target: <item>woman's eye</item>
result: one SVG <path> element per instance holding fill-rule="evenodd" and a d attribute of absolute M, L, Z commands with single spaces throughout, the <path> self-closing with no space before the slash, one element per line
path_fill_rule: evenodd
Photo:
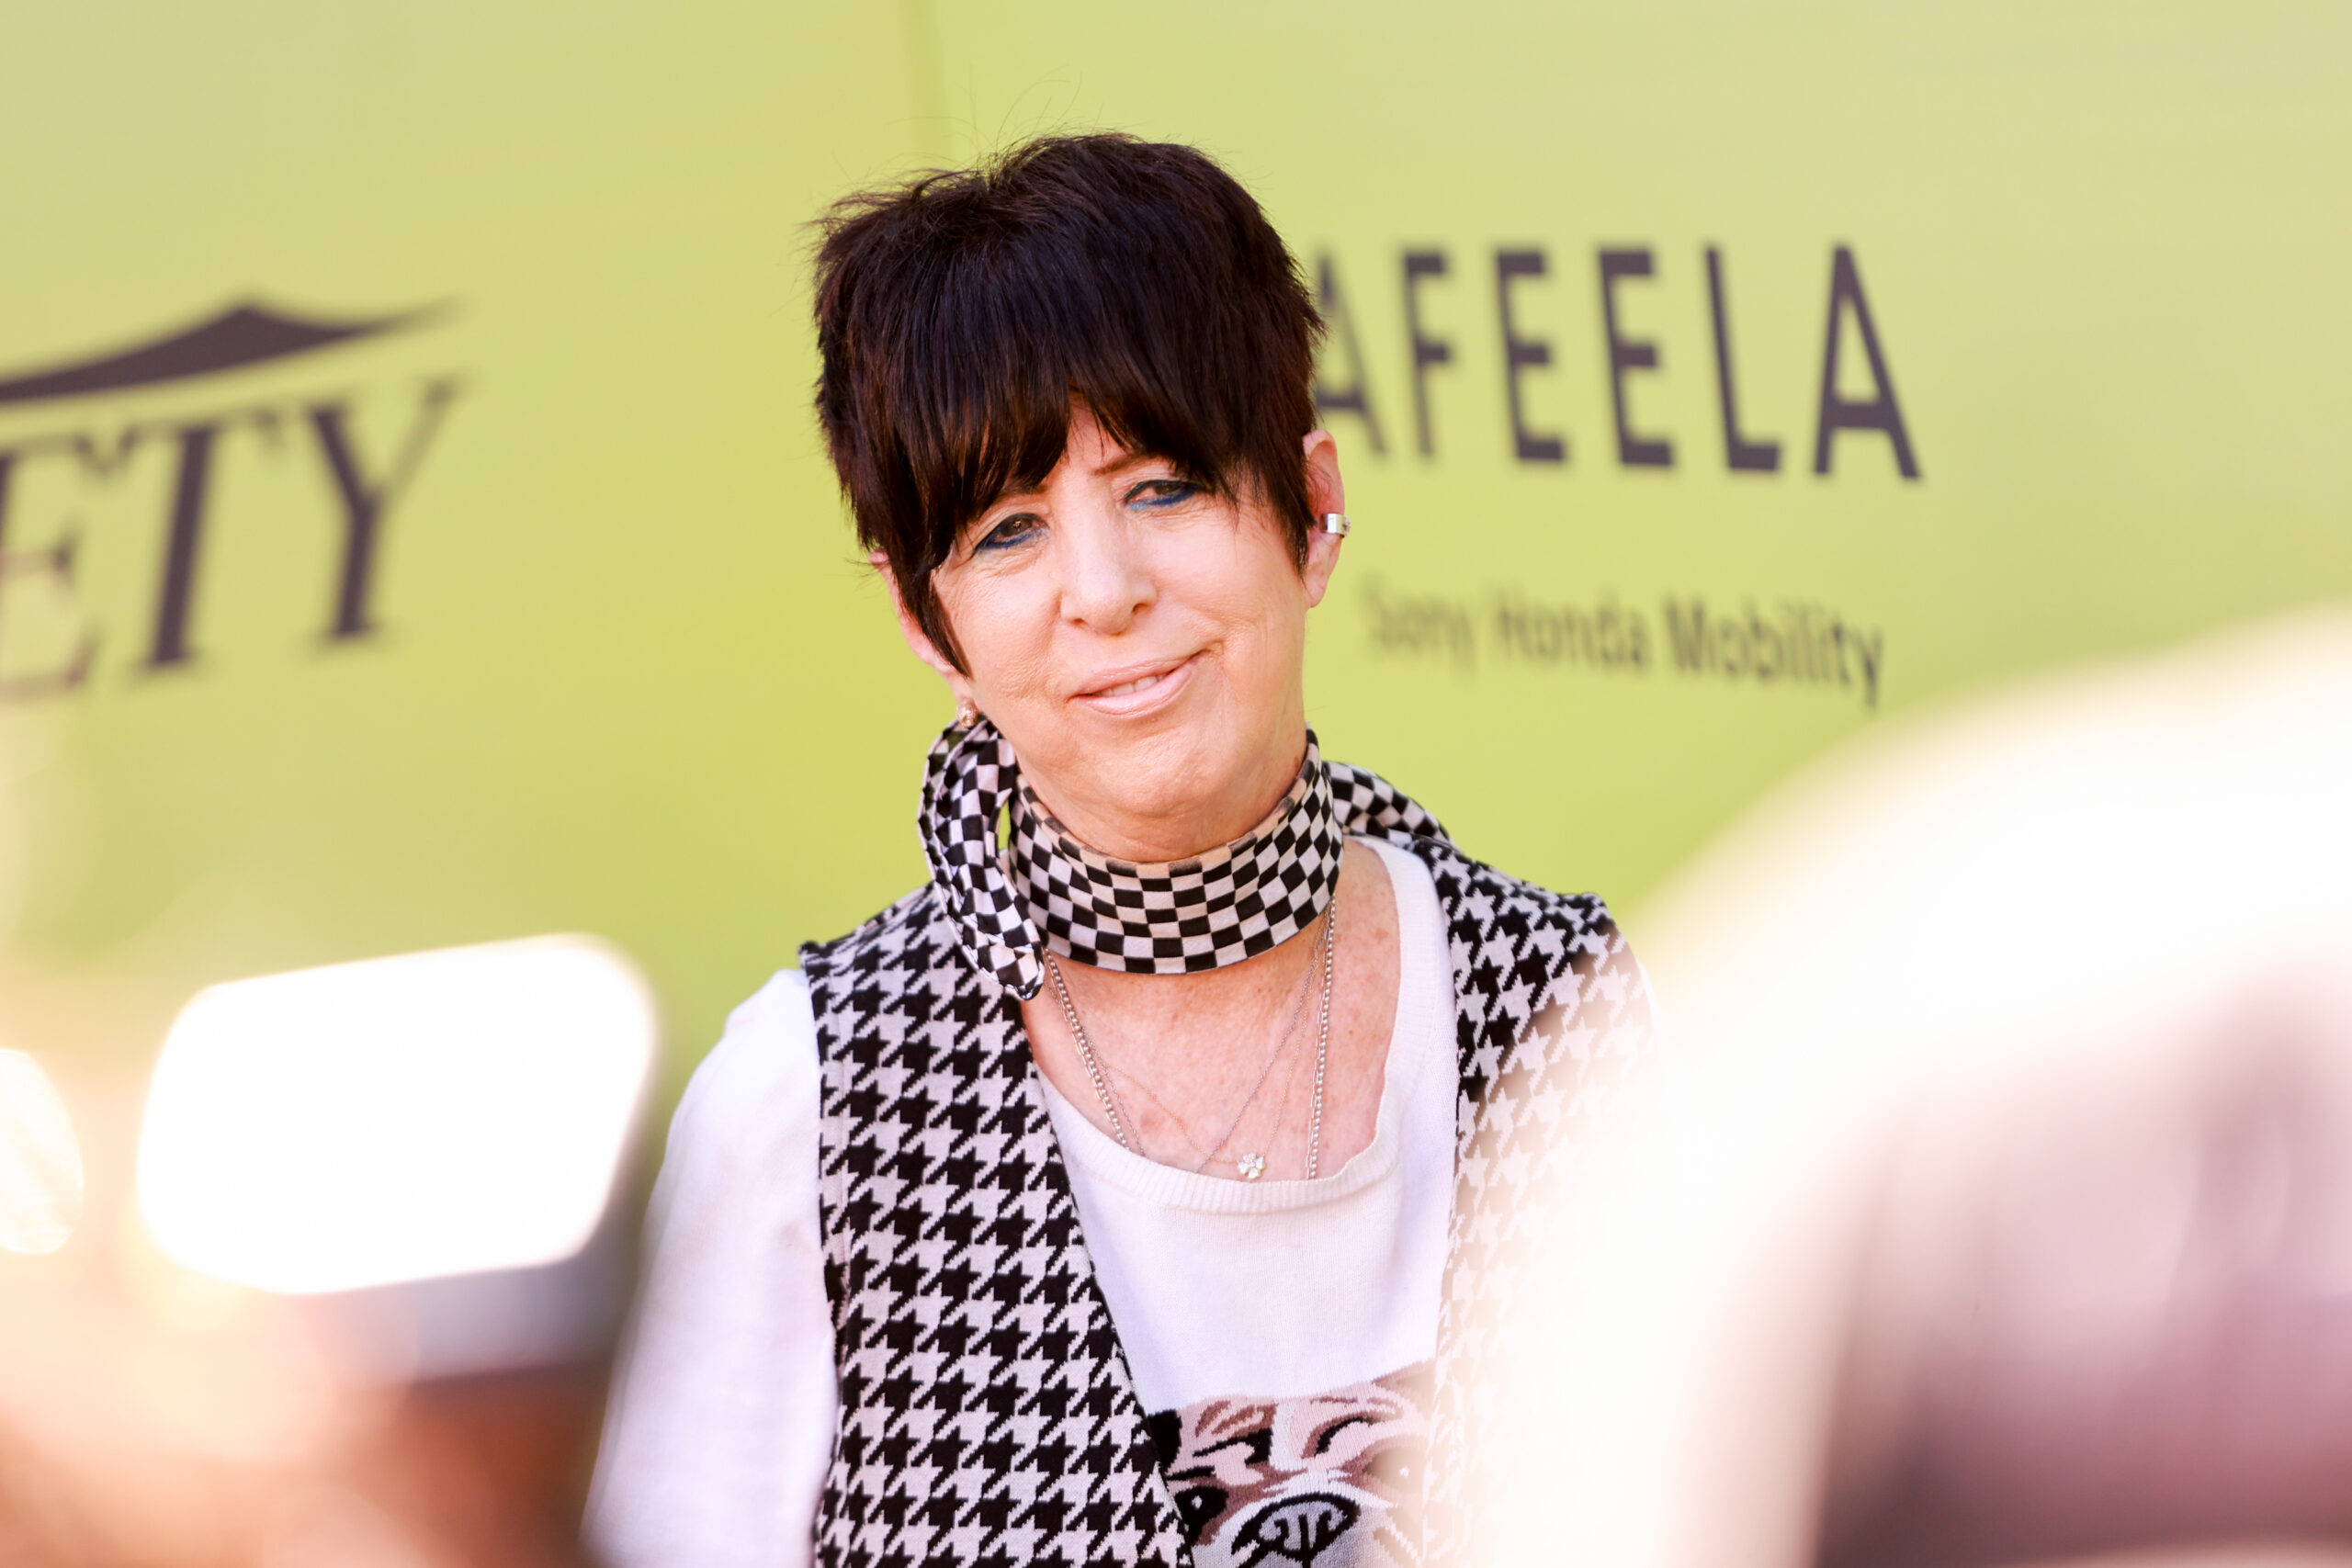
<path fill-rule="evenodd" d="M 1031 538 L 1041 527 L 1040 520 L 1030 514 L 1018 514 L 1001 520 L 988 530 L 974 543 L 973 549 L 976 554 L 1012 547 Z"/>
<path fill-rule="evenodd" d="M 1129 491 L 1127 503 L 1151 509 L 1160 509 L 1173 506 L 1195 497 L 1200 493 L 1201 487 L 1189 481 L 1172 479 L 1145 480 Z"/>

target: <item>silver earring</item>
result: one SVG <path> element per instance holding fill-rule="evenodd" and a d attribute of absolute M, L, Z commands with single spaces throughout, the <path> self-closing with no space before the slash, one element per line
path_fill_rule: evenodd
<path fill-rule="evenodd" d="M 1341 512 L 1321 514 L 1321 531 L 1332 536 L 1344 536 L 1351 532 L 1351 525 L 1349 516 Z"/>

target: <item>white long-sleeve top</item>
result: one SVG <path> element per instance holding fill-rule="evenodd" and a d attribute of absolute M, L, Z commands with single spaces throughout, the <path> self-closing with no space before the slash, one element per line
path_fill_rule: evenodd
<path fill-rule="evenodd" d="M 1089 1251 L 1203 1568 L 1246 1559 L 1279 1532 L 1349 1518 L 1349 1534 L 1316 1558 L 1319 1568 L 1381 1563 L 1395 1557 L 1382 1534 L 1393 1505 L 1417 1495 L 1423 1366 L 1433 1357 L 1452 1189 L 1456 1072 L 1450 951 L 1429 870 L 1409 852 L 1361 839 L 1382 857 L 1396 897 L 1400 957 L 1397 1003 L 1374 1139 L 1339 1171 L 1314 1181 L 1240 1183 L 1157 1164 L 1125 1150 L 1046 1085 Z M 681 1100 L 649 1215 L 647 1270 L 628 1348 L 615 1381 L 586 1524 L 589 1545 L 610 1568 L 802 1568 L 813 1559 L 813 1524 L 832 1449 L 838 1401 L 817 1190 L 820 1067 L 814 1019 L 804 977 L 786 970 L 738 1010 Z"/>

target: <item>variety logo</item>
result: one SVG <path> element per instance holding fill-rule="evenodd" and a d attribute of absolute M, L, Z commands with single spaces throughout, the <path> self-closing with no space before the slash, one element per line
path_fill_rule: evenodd
<path fill-rule="evenodd" d="M 51 545 L 23 548 L 11 541 L 13 513 L 30 464 L 72 463 L 91 484 L 116 483 L 140 451 L 156 446 L 168 449 L 171 476 L 161 525 L 162 544 L 140 664 L 153 671 L 187 667 L 194 659 L 192 615 L 200 579 L 219 452 L 234 433 L 254 431 L 282 445 L 288 438 L 308 448 L 322 469 L 336 509 L 331 523 L 339 540 L 336 570 L 325 597 L 321 630 L 331 643 L 363 638 L 376 627 L 370 599 L 388 518 L 413 479 L 461 386 L 458 377 L 425 379 L 390 452 L 371 461 L 360 449 L 348 395 L 241 406 L 198 415 L 82 423 L 0 445 L 0 650 L 7 645 L 10 590 L 35 577 L 70 592 L 83 540 L 72 526 Z M 320 352 L 416 326 L 437 312 L 424 310 L 361 320 L 322 321 L 243 302 L 187 327 L 120 349 L 13 375 L 0 375 L 0 414 L 22 405 L 156 389 Z M 0 658 L 0 701 L 70 691 L 86 682 L 97 657 L 100 631 L 88 628 L 68 652 L 42 667 L 21 669 Z"/>

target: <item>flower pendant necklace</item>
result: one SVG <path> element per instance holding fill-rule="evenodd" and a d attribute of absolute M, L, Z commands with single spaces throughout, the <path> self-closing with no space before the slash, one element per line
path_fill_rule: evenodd
<path fill-rule="evenodd" d="M 1338 923 L 1336 889 L 1326 911 L 1326 928 L 1321 943 L 1323 970 L 1317 1046 L 1311 1092 L 1306 1180 L 1317 1178 L 1328 1072 L 1329 1046 Z M 1115 1139 L 1128 1153 L 1139 1152 L 1071 999 L 1058 963 L 1047 953 L 1046 967 L 1083 1065 Z M 1196 1169 L 1204 1169 L 1229 1142 L 1269 1075 L 1281 1049 L 1279 1042 L 1258 1082 L 1237 1112 L 1235 1122 Z M 1238 1156 L 1234 1164 L 1240 1179 L 1252 1183 L 1261 1179 L 1267 1165 L 1263 1152 L 1249 1151 Z"/>

